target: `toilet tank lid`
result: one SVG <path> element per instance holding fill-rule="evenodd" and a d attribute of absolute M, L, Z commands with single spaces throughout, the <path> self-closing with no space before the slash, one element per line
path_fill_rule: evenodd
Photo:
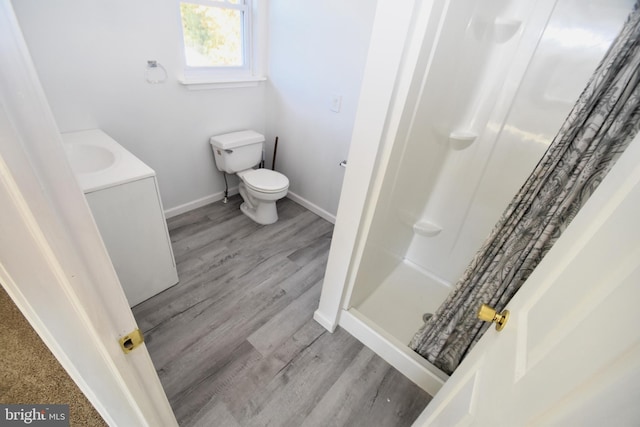
<path fill-rule="evenodd" d="M 252 130 L 246 130 L 224 134 L 213 136 L 209 139 L 212 146 L 223 149 L 230 149 L 248 144 L 265 142 L 263 141 L 265 140 L 263 135 Z"/>

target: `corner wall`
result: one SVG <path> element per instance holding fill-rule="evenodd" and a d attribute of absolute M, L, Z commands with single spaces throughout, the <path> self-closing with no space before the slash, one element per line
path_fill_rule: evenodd
<path fill-rule="evenodd" d="M 269 0 L 269 18 L 268 81 L 256 87 L 191 91 L 175 80 L 182 69 L 178 1 L 158 2 L 148 0 L 99 2 L 13 0 L 13 5 L 44 89 L 60 130 L 64 132 L 95 128 L 101 128 L 156 171 L 164 207 L 168 212 L 179 213 L 183 207 L 221 192 L 225 189 L 222 174 L 216 169 L 208 141 L 211 135 L 244 129 L 253 129 L 267 136 L 267 166 L 271 167 L 274 137 L 279 136 L 276 168 L 290 178 L 292 198 L 331 217 L 336 213 L 345 170 L 338 164 L 347 157 L 376 3 L 369 0 L 306 2 Z M 144 77 L 146 60 L 156 60 L 168 70 L 168 80 L 162 84 L 148 84 Z M 340 112 L 330 111 L 332 95 L 342 96 Z"/>
<path fill-rule="evenodd" d="M 375 1 L 365 0 L 306 2 L 270 0 L 269 82 L 266 107 L 267 117 L 267 166 L 271 167 L 275 136 L 279 137 L 275 168 L 288 176 L 294 200 L 311 204 L 332 216 L 336 214 L 345 170 L 338 164 L 347 158 L 376 5 Z M 341 96 L 340 112 L 331 111 L 333 96 Z"/>
<path fill-rule="evenodd" d="M 208 140 L 211 135 L 249 128 L 265 132 L 265 83 L 257 87 L 190 91 L 176 80 L 182 69 L 179 8 L 177 1 L 160 2 L 149 0 L 78 1 L 64 0 L 45 2 L 34 0 L 13 0 L 13 5 L 40 79 L 60 130 L 64 132 L 95 128 L 101 128 L 156 171 L 165 210 L 169 210 L 224 191 L 223 175 L 216 169 Z M 164 84 L 148 84 L 144 76 L 147 60 L 156 60 L 166 68 L 169 77 Z"/>

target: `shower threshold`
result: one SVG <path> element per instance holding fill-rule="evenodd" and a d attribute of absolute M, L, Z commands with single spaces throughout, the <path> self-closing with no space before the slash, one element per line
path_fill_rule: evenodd
<path fill-rule="evenodd" d="M 409 261 L 403 261 L 396 268 L 365 301 L 357 307 L 352 307 L 342 312 L 339 324 L 352 335 L 370 348 L 421 388 L 433 396 L 442 387 L 448 376 L 408 347 L 408 343 L 422 324 L 422 317 L 425 312 L 434 312 L 451 290 L 444 282 L 436 279 L 425 271 Z"/>

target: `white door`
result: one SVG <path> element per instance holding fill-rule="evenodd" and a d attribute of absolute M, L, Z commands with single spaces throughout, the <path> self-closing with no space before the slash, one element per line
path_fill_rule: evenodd
<path fill-rule="evenodd" d="M 61 364 L 110 426 L 178 426 L 144 344 L 127 355 L 121 350 L 118 339 L 136 328 L 135 321 L 82 193 L 65 158 L 61 138 L 32 64 L 9 0 L 0 0 L 0 283 Z"/>
<path fill-rule="evenodd" d="M 598 189 L 521 289 L 509 304 L 510 318 L 503 331 L 497 332 L 492 326 L 416 421 L 414 426 L 640 426 L 640 279 L 640 138 L 636 138 Z"/>

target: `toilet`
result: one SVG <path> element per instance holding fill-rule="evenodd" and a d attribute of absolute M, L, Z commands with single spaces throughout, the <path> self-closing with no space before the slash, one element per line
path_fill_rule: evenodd
<path fill-rule="evenodd" d="M 286 176 L 278 172 L 267 169 L 254 169 L 261 161 L 265 139 L 263 135 L 251 130 L 244 130 L 210 137 L 210 143 L 214 153 L 214 157 L 217 169 L 228 174 L 235 174 L 240 178 L 239 193 L 244 201 L 239 208 L 243 213 L 257 223 L 265 225 L 275 223 L 278 219 L 276 201 L 286 196 L 290 182 Z"/>

